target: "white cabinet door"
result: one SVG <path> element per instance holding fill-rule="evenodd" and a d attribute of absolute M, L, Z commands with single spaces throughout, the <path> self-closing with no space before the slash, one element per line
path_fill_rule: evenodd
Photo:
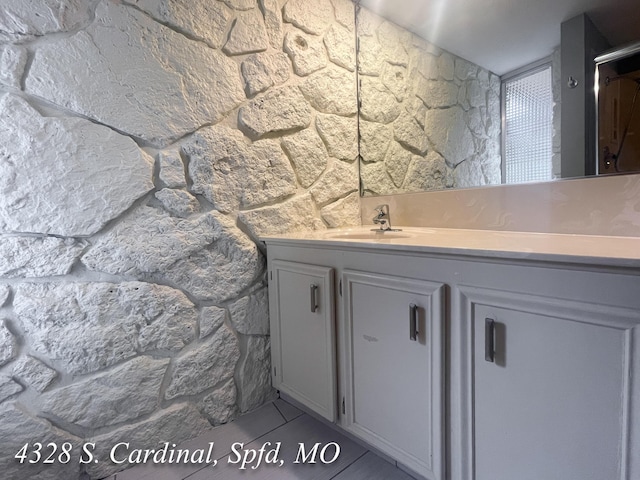
<path fill-rule="evenodd" d="M 525 295 L 498 294 L 505 298 L 484 298 L 481 289 L 471 307 L 473 334 L 472 379 L 473 389 L 473 449 L 475 457 L 475 480 L 612 480 L 629 478 L 625 472 L 629 413 L 631 352 L 634 320 L 616 308 L 608 312 L 599 306 Z"/>
<path fill-rule="evenodd" d="M 336 396 L 334 270 L 330 268 L 276 260 L 271 265 L 272 277 L 269 290 L 273 386 L 332 422 L 336 420 Z"/>
<path fill-rule="evenodd" d="M 345 318 L 341 330 L 344 343 L 344 368 L 340 369 L 344 376 L 345 416 L 341 422 L 345 428 L 406 466 L 429 479 L 443 479 L 443 310 L 443 286 L 439 283 L 346 270 L 343 277 Z"/>

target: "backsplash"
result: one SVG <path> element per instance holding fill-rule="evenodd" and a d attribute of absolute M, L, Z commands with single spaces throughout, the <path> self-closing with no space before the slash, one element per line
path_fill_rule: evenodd
<path fill-rule="evenodd" d="M 545 183 L 538 183 L 422 193 L 362 198 L 362 222 L 367 225 L 372 223 L 374 206 L 384 203 L 389 203 L 394 226 L 434 227 L 596 235 L 640 236 L 640 175 L 621 175 L 616 176 L 565 180 Z"/>

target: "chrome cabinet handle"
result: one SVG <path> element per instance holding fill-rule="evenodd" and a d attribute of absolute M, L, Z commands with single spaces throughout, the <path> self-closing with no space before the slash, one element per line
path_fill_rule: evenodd
<path fill-rule="evenodd" d="M 318 286 L 315 284 L 311 284 L 310 287 L 310 309 L 312 313 L 316 312 L 318 308 L 318 297 L 317 299 Z"/>
<path fill-rule="evenodd" d="M 485 360 L 488 362 L 495 363 L 495 321 L 489 318 L 485 318 Z"/>
<path fill-rule="evenodd" d="M 417 335 L 419 334 L 418 329 L 417 318 L 417 314 L 418 306 L 414 304 L 410 304 L 409 307 L 410 332 L 410 341 L 417 341 Z"/>

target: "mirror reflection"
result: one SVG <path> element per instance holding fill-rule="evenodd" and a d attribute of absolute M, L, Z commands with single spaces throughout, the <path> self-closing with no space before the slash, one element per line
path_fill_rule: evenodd
<path fill-rule="evenodd" d="M 640 97 L 633 115 L 630 108 L 633 97 L 625 93 L 629 88 L 621 87 L 617 99 L 600 102 L 598 108 L 608 108 L 608 114 L 598 114 L 599 123 L 616 116 L 619 126 L 609 134 L 618 136 L 607 145 L 596 128 L 596 104 L 594 96 L 594 57 L 611 47 L 613 40 L 640 39 L 640 27 L 625 17 L 625 26 L 601 8 L 604 3 L 609 10 L 626 6 L 627 0 L 609 3 L 598 0 L 559 0 L 553 4 L 536 3 L 538 11 L 548 6 L 547 16 L 537 17 L 531 2 L 516 0 L 497 0 L 498 6 L 508 6 L 504 14 L 481 12 L 479 3 L 460 0 L 445 3 L 459 9 L 457 21 L 449 24 L 459 28 L 457 37 L 441 25 L 433 27 L 434 12 L 445 18 L 443 12 L 434 10 L 441 2 L 399 1 L 363 0 L 355 6 L 358 43 L 360 164 L 361 192 L 364 196 L 550 180 L 586 175 L 636 171 L 632 159 L 613 161 L 621 142 L 627 144 L 621 154 L 638 159 L 636 125 L 632 123 L 623 142 L 624 119 L 636 115 L 640 123 Z M 521 36 L 533 37 L 517 19 L 515 13 L 520 8 L 544 37 L 536 46 L 506 45 L 488 57 L 485 46 L 505 36 L 499 31 L 505 18 L 511 21 L 512 39 L 514 26 L 522 31 Z M 438 36 L 451 50 L 426 39 L 425 31 L 439 30 Z M 550 22 L 547 18 L 560 3 L 572 7 Z M 599 25 L 581 10 L 587 3 Z M 496 28 L 480 36 L 478 28 Z M 554 29 L 554 35 L 544 31 L 543 24 Z M 621 72 L 611 72 L 609 79 L 621 77 Z M 471 28 L 473 17 L 475 13 L 478 26 Z"/>

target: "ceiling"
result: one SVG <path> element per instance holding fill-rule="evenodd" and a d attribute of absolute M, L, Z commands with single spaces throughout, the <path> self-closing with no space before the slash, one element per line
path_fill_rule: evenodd
<path fill-rule="evenodd" d="M 549 55 L 560 43 L 560 27 L 561 23 L 585 11 L 596 26 L 613 47 L 640 39 L 640 0 L 360 0 L 362 5 L 416 33 L 444 49 L 473 62 L 499 75 L 506 73 Z"/>

